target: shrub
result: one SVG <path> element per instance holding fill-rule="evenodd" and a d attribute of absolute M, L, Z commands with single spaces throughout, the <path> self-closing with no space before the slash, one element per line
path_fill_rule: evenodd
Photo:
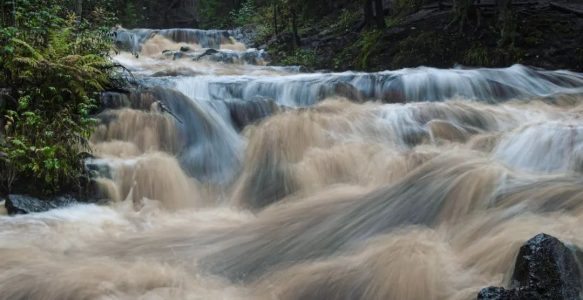
<path fill-rule="evenodd" d="M 310 68 L 316 64 L 317 57 L 315 52 L 308 50 L 303 49 L 299 48 L 301 49 L 297 49 L 290 54 L 286 56 L 279 62 L 283 65 L 293 65 L 302 66 Z"/>
<path fill-rule="evenodd" d="M 369 61 L 372 54 L 379 48 L 383 34 L 381 30 L 370 30 L 372 31 L 367 31 L 362 34 L 360 39 L 354 44 L 361 49 L 361 51 L 358 56 L 358 66 L 363 69 L 366 69 L 369 65 Z"/>
<path fill-rule="evenodd" d="M 243 2 L 240 8 L 236 10 L 231 11 L 230 15 L 231 19 L 235 26 L 244 26 L 251 23 L 256 14 L 257 9 L 255 5 L 253 0 L 248 0 Z"/>
<path fill-rule="evenodd" d="M 464 64 L 472 66 L 486 66 L 491 64 L 489 57 L 488 49 L 484 47 L 484 46 L 480 44 L 476 44 L 471 48 L 467 50 L 464 56 Z"/>
<path fill-rule="evenodd" d="M 336 23 L 336 30 L 342 32 L 347 31 L 357 23 L 362 17 L 361 11 L 359 10 L 343 9 Z"/>
<path fill-rule="evenodd" d="M 25 180 L 31 190 L 38 193 L 52 193 L 65 190 L 73 190 L 78 184 L 83 169 L 81 153 L 87 149 L 87 140 L 96 121 L 89 116 L 96 105 L 97 96 L 110 82 L 113 68 L 108 58 L 109 45 L 104 28 L 94 28 L 74 15 L 61 16 L 62 8 L 57 5 L 34 5 L 34 1 L 25 1 L 17 12 L 16 25 L 0 30 L 0 70 L 0 87 L 8 88 L 4 107 L 0 107 L 3 139 L 0 143 L 0 164 L 4 165 L 0 171 L 3 179 L 16 178 L 3 183 L 3 194 L 10 191 L 11 183 Z"/>

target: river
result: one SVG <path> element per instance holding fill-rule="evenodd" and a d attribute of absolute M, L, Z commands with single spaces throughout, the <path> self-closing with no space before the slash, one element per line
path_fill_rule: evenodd
<path fill-rule="evenodd" d="M 126 50 L 113 59 L 128 68 L 141 87 L 130 94 L 106 93 L 102 99 L 109 109 L 99 115 L 100 124 L 90 141 L 96 158 L 86 163 L 100 172 L 99 187 L 108 205 L 79 205 L 31 215 L 0 217 L 0 299 L 419 299 L 474 299 L 482 287 L 507 285 L 519 246 L 541 231 L 555 236 L 567 244 L 583 247 L 583 84 L 583 74 L 564 71 L 546 71 L 518 65 L 500 69 L 439 69 L 423 67 L 373 73 L 303 73 L 299 67 L 268 66 L 269 55 L 261 50 L 247 49 L 239 32 L 190 30 L 144 30 L 120 31 L 116 39 Z"/>

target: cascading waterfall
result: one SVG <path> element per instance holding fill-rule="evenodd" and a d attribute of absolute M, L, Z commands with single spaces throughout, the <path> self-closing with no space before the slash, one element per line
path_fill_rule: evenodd
<path fill-rule="evenodd" d="M 551 234 L 576 247 L 583 247 L 583 131 L 583 74 L 566 71 L 545 71 L 518 65 L 501 69 L 437 69 L 423 67 L 375 73 L 301 73 L 298 68 L 267 66 L 268 56 L 261 50 L 246 49 L 234 31 L 117 29 L 116 44 L 123 51 L 113 58 L 131 70 L 142 86 L 129 94 L 105 93 L 101 102 L 106 109 L 96 117 L 101 121 L 90 141 L 95 156 L 86 163 L 100 174 L 96 180 L 108 205 L 78 205 L 39 214 L 0 218 L 0 299 L 474 299 L 481 287 L 507 285 L 516 253 L 523 242 L 539 232 Z"/>

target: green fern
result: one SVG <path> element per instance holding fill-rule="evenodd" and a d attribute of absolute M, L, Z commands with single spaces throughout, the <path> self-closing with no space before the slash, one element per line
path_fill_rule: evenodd
<path fill-rule="evenodd" d="M 3 167 L 0 173 L 0 178 L 8 178 L 4 172 L 14 172 L 20 177 L 36 181 L 44 192 L 53 192 L 76 185 L 83 169 L 80 154 L 87 146 L 87 140 L 96 121 L 89 116 L 95 106 L 95 96 L 109 85 L 113 76 L 111 64 L 107 57 L 109 49 L 108 43 L 99 31 L 88 29 L 80 30 L 74 18 L 67 16 L 62 18 L 53 15 L 49 18 L 59 28 L 39 26 L 44 20 L 35 20 L 32 13 L 32 20 L 22 21 L 23 27 L 18 29 L 16 35 L 6 30 L 0 30 L 0 40 L 5 44 L 0 50 L 0 65 L 2 81 L 14 89 L 13 96 L 17 105 L 11 104 L 0 113 L 5 121 L 1 130 L 4 142 L 0 145 L 0 151 L 6 154 L 0 163 Z M 10 189 L 9 184 L 1 182 L 3 189 Z"/>

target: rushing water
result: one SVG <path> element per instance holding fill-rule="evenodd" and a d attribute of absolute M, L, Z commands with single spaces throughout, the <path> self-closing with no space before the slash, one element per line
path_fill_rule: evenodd
<path fill-rule="evenodd" d="M 33 215 L 0 218 L 0 299 L 474 299 L 481 287 L 507 284 L 519 246 L 540 231 L 551 234 L 574 246 L 583 246 L 583 77 L 573 72 L 537 70 L 518 65 L 503 69 L 448 69 L 418 68 L 376 73 L 300 73 L 297 68 L 267 66 L 268 57 L 263 51 L 246 49 L 233 32 L 189 30 L 133 30 L 118 33 L 118 46 L 127 50 L 114 58 L 131 69 L 143 88 L 128 95 L 109 93 L 102 98 L 109 109 L 99 115 L 101 122 L 91 140 L 97 158 L 87 162 L 101 169 L 100 187 L 111 203 L 105 206 L 81 205 Z M 207 52 L 207 47 L 222 48 Z"/>

